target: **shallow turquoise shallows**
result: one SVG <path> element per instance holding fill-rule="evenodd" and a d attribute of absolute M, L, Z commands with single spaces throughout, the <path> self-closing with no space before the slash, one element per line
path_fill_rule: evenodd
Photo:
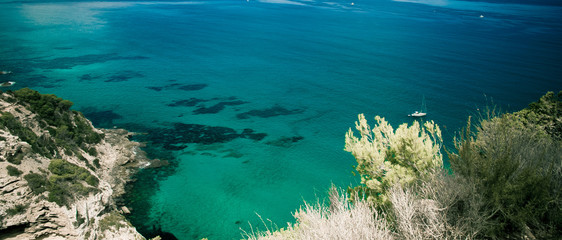
<path fill-rule="evenodd" d="M 51 2 L 1 0 L 0 5 L 0 69 L 13 73 L 0 75 L 0 82 L 13 81 L 16 85 L 1 88 L 2 91 L 28 87 L 68 99 L 98 127 L 120 127 L 149 134 L 136 136 L 135 140 L 147 143 L 146 150 L 151 157 L 168 161 L 168 166 L 141 170 L 122 202 L 134 211 L 129 218 L 146 237 L 160 235 L 182 239 L 240 239 L 242 231 L 281 227 L 294 220 L 291 214 L 305 201 L 323 199 L 331 183 L 343 188 L 358 184 L 359 179 L 352 174 L 354 158 L 343 150 L 346 131 L 353 126 L 358 114 L 363 112 L 372 123 L 375 115 L 384 116 L 393 126 L 412 121 L 407 115 L 419 109 L 424 98 L 428 115 L 422 120 L 434 120 L 444 131 L 444 141 L 449 144 L 470 115 L 492 102 L 506 111 L 522 109 L 548 91 L 560 91 L 562 86 L 562 6 L 556 1 L 543 1 L 534 5 L 505 1 L 402 0 L 337 0 L 333 1 L 307 0 L 135 1 Z"/>

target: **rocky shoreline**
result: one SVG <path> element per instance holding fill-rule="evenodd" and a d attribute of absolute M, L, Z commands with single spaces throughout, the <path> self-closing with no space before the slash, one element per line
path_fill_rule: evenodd
<path fill-rule="evenodd" d="M 62 143 L 56 137 L 63 127 L 56 128 L 44 123 L 38 113 L 30 110 L 30 106 L 16 99 L 13 94 L 1 93 L 0 106 L 0 239 L 144 239 L 126 219 L 123 215 L 130 213 L 127 208 L 118 204 L 118 200 L 125 192 L 125 185 L 139 168 L 150 166 L 150 161 L 140 148 L 142 144 L 128 140 L 132 134 L 122 129 L 95 129 L 80 113 L 68 110 L 72 121 L 85 121 L 94 133 L 103 137 L 96 143 L 85 143 L 70 145 L 80 147 L 73 147 L 56 145 L 51 147 L 49 154 L 41 154 L 36 151 L 42 142 L 49 142 Z M 57 173 L 52 165 L 53 159 L 58 159 L 74 169 L 80 170 L 80 176 L 71 177 Z M 56 200 L 54 193 L 57 188 L 65 188 L 66 185 L 71 189 L 84 189 L 88 191 L 79 193 L 70 192 L 70 196 L 63 196 L 68 201 L 63 204 Z M 37 185 L 31 180 L 33 176 L 44 176 L 42 184 Z M 17 132 L 14 126 L 26 130 Z M 36 138 L 27 138 L 28 134 Z M 58 189 L 62 191 L 69 191 L 68 189 Z M 75 126 L 79 122 L 73 122 Z"/>

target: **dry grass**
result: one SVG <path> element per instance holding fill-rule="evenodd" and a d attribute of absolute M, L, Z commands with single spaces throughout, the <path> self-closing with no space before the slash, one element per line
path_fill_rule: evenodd
<path fill-rule="evenodd" d="M 387 228 L 388 224 L 383 216 L 375 211 L 369 205 L 366 200 L 361 200 L 351 203 L 345 193 L 332 187 L 330 191 L 330 204 L 326 205 L 319 202 L 313 205 L 307 203 L 293 214 L 297 223 L 290 224 L 284 229 L 280 229 L 276 231 L 266 226 L 269 230 L 262 232 L 244 232 L 243 235 L 248 239 L 255 240 L 260 239 L 264 240 L 285 239 L 313 240 L 322 239 L 350 239 L 359 240 L 394 239 L 392 232 Z"/>
<path fill-rule="evenodd" d="M 394 229 L 399 239 L 475 239 L 481 232 L 488 221 L 482 196 L 476 192 L 474 185 L 459 177 L 451 176 L 442 171 L 436 170 L 431 173 L 429 179 L 416 185 L 407 187 L 396 186 L 391 189 L 389 198 L 392 206 L 385 210 L 387 215 L 393 218 Z"/>

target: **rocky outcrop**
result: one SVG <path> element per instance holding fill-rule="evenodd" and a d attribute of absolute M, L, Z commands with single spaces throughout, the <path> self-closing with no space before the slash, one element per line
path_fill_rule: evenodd
<path fill-rule="evenodd" d="M 42 120 L 40 114 L 33 111 L 29 104 L 18 99 L 14 94 L 0 93 L 0 239 L 144 239 L 123 216 L 123 207 L 116 204 L 116 199 L 124 193 L 124 187 L 129 178 L 140 167 L 147 166 L 149 162 L 138 143 L 129 141 L 130 133 L 120 129 L 95 129 L 80 113 L 68 110 L 65 114 L 71 122 L 69 126 L 78 126 L 83 120 L 96 135 L 102 136 L 101 140 L 97 139 L 95 143 L 84 142 L 71 144 L 64 140 L 59 133 L 66 128 L 49 124 Z M 69 175 L 56 175 L 49 166 L 53 159 L 61 159 L 77 169 L 83 169 L 80 176 L 73 178 Z M 67 194 L 61 197 L 54 194 L 57 189 Z M 65 202 L 57 201 L 57 197 L 65 199 Z M 75 194 L 75 189 L 84 190 Z M 61 185 L 60 181 L 65 181 L 65 185 Z M 59 142 L 66 146 L 58 146 Z M 59 189 L 68 187 L 71 189 Z"/>

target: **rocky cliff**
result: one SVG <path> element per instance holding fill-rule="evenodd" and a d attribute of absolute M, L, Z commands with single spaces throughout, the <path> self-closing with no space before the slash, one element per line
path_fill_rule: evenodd
<path fill-rule="evenodd" d="M 144 239 L 124 217 L 128 210 L 116 204 L 116 199 L 124 193 L 124 185 L 131 175 L 140 167 L 148 165 L 149 161 L 139 147 L 139 143 L 129 141 L 130 132 L 118 129 L 95 129 L 81 113 L 71 110 L 72 103 L 52 95 L 44 95 L 29 89 L 22 89 L 14 92 L 0 93 L 0 239 Z"/>

